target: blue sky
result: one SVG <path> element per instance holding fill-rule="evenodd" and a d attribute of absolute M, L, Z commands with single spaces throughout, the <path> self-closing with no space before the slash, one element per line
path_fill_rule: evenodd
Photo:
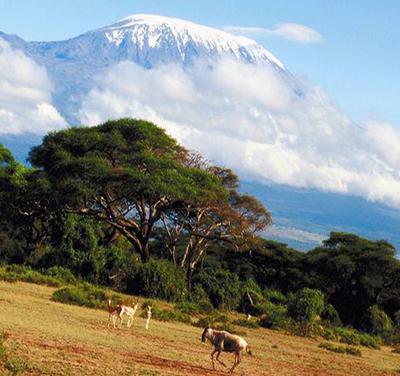
<path fill-rule="evenodd" d="M 64 39 L 113 22 L 127 15 L 135 13 L 154 13 L 182 18 L 215 27 L 236 26 L 272 28 L 277 24 L 286 22 L 303 24 L 316 30 L 323 36 L 323 43 L 303 44 L 270 36 L 258 36 L 254 37 L 287 65 L 292 72 L 322 87 L 345 112 L 356 121 L 371 119 L 389 122 L 400 128 L 400 107 L 397 102 L 400 95 L 400 29 L 397 24 L 400 13 L 400 1 L 392 0 L 378 1 L 366 0 L 306 0 L 298 1 L 282 0 L 278 1 L 260 0 L 235 1 L 219 0 L 188 1 L 92 0 L 0 0 L 0 30 L 9 33 L 14 33 L 28 40 L 51 40 Z"/>

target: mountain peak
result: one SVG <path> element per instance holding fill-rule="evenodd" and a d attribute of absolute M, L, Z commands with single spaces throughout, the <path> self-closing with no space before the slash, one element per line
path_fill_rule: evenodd
<path fill-rule="evenodd" d="M 209 57 L 221 54 L 227 54 L 248 62 L 255 63 L 269 63 L 281 69 L 285 69 L 283 65 L 274 55 L 251 39 L 231 34 L 222 30 L 175 18 L 151 14 L 135 14 L 126 17 L 113 24 L 94 31 L 92 33 L 104 32 L 107 40 L 117 46 L 128 44 L 133 44 L 144 48 L 157 49 L 162 48 L 175 49 L 183 60 L 191 60 L 192 55 Z"/>

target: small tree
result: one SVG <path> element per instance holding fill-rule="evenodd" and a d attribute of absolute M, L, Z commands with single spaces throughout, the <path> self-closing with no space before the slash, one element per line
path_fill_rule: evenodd
<path fill-rule="evenodd" d="M 364 321 L 364 329 L 373 334 L 377 335 L 384 336 L 388 334 L 392 331 L 393 327 L 393 323 L 389 316 L 381 309 L 376 305 L 374 305 L 369 308 Z"/>
<path fill-rule="evenodd" d="M 341 322 L 339 314 L 333 305 L 329 304 L 326 304 L 321 314 L 321 318 L 325 321 L 335 326 L 340 326 Z"/>
<path fill-rule="evenodd" d="M 214 307 L 224 309 L 236 309 L 240 302 L 242 286 L 237 275 L 226 270 L 222 269 L 204 269 L 194 276 L 194 285 L 199 284 L 208 295 L 210 300 L 214 306 Z"/>
<path fill-rule="evenodd" d="M 308 334 L 312 326 L 315 322 L 318 316 L 322 313 L 324 306 L 324 296 L 321 291 L 316 289 L 305 288 L 297 292 L 290 300 L 288 307 L 288 311 L 291 317 L 302 324 L 303 328 L 303 334 Z"/>

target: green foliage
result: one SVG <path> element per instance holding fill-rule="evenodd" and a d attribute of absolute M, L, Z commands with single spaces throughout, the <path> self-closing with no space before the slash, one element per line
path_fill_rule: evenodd
<path fill-rule="evenodd" d="M 392 321 L 386 313 L 376 305 L 374 305 L 368 309 L 367 313 L 364 319 L 364 329 L 372 334 L 384 336 L 391 332 L 393 328 L 393 324 Z"/>
<path fill-rule="evenodd" d="M 366 333 L 362 333 L 358 332 L 353 329 L 349 328 L 334 328 L 334 332 L 336 337 L 340 342 L 353 345 L 360 345 L 371 348 L 378 349 L 380 348 L 379 339 Z"/>
<path fill-rule="evenodd" d="M 258 321 L 253 320 L 241 319 L 237 319 L 231 322 L 233 323 L 231 324 L 243 327 L 255 329 L 259 328 L 260 325 L 259 325 Z"/>
<path fill-rule="evenodd" d="M 369 307 L 377 304 L 378 294 L 380 298 L 380 304 L 391 313 L 400 308 L 400 300 L 395 298 L 398 290 L 399 280 L 400 262 L 396 260 L 394 247 L 385 241 L 371 241 L 357 236 L 353 234 L 333 232 L 323 245 L 305 254 L 304 261 L 304 271 L 306 275 L 306 282 L 308 286 L 321 288 L 325 294 L 328 301 L 338 310 L 340 317 L 345 324 L 350 324 L 358 328 L 361 327 L 362 319 Z"/>
<path fill-rule="evenodd" d="M 166 309 L 161 309 L 157 303 L 150 299 L 146 299 L 141 305 L 141 317 L 147 318 L 147 307 L 150 306 L 152 307 L 152 318 L 161 321 L 174 321 L 186 323 L 191 323 L 191 315 L 179 309 L 175 308 L 174 310 Z"/>
<path fill-rule="evenodd" d="M 53 277 L 65 283 L 73 284 L 76 283 L 76 279 L 72 272 L 68 269 L 60 266 L 53 266 L 46 270 L 45 271 L 44 273 L 49 276 Z"/>
<path fill-rule="evenodd" d="M 259 322 L 260 326 L 267 328 L 276 329 L 289 329 L 292 325 L 292 320 L 288 316 L 286 307 L 281 305 L 274 305 L 271 303 L 269 303 L 268 308 L 265 313 L 265 314 L 260 317 Z"/>
<path fill-rule="evenodd" d="M 263 292 L 263 294 L 264 298 L 274 304 L 283 304 L 283 305 L 287 303 L 287 298 L 280 290 L 274 289 L 265 289 Z"/>
<path fill-rule="evenodd" d="M 356 348 L 349 346 L 336 346 L 330 343 L 321 343 L 318 348 L 322 348 L 329 351 L 342 354 L 346 354 L 356 356 L 362 356 L 362 354 L 360 350 Z"/>
<path fill-rule="evenodd" d="M 231 309 L 235 309 L 238 305 L 240 301 L 242 289 L 242 286 L 237 275 L 223 269 L 203 269 L 193 278 L 194 285 L 199 285 L 206 291 L 213 306 L 217 308 L 230 310 Z"/>
<path fill-rule="evenodd" d="M 324 306 L 324 295 L 320 290 L 305 288 L 296 293 L 289 301 L 288 308 L 289 315 L 295 320 L 305 324 L 310 324 L 314 323 L 317 317 L 322 313 Z"/>
<path fill-rule="evenodd" d="M 204 313 L 206 313 L 211 314 L 214 309 L 214 308 L 209 299 L 207 294 L 201 286 L 201 285 L 198 284 L 193 287 L 189 297 L 190 301 L 194 303 L 198 306 L 199 310 L 199 312 Z"/>
<path fill-rule="evenodd" d="M 341 326 L 341 322 L 338 311 L 330 304 L 326 304 L 321 314 L 321 318 L 326 322 L 327 322 L 332 325 L 337 326 Z"/>
<path fill-rule="evenodd" d="M 157 260 L 153 259 L 148 262 L 141 265 L 140 266 L 134 276 L 134 285 L 133 283 L 134 292 L 149 297 L 164 299 L 177 302 L 186 300 L 187 298 L 186 280 L 183 271 L 170 262 L 165 260 Z"/>
<path fill-rule="evenodd" d="M 4 267 L 0 267 L 0 279 L 9 282 L 13 282 L 20 281 L 33 283 L 57 287 L 61 286 L 64 282 L 61 278 L 57 277 L 50 276 L 44 275 L 26 266 L 18 265 L 11 265 Z"/>
<path fill-rule="evenodd" d="M 199 304 L 192 302 L 182 302 L 176 305 L 175 308 L 176 309 L 184 313 L 192 315 L 208 313 L 212 313 L 213 309 L 212 305 L 208 302 L 205 301 Z"/>
<path fill-rule="evenodd" d="M 221 183 L 221 179 L 206 169 L 190 167 L 189 153 L 163 130 L 150 122 L 125 118 L 107 122 L 95 127 L 76 127 L 49 134 L 44 139 L 42 145 L 33 148 L 30 154 L 30 162 L 48 177 L 57 200 L 62 205 L 67 205 L 85 214 L 114 225 L 120 229 L 120 233 L 128 240 L 146 262 L 149 258 L 148 242 L 153 234 L 155 223 L 174 206 L 178 206 L 183 202 L 194 204 L 206 202 L 228 202 L 228 193 Z"/>
<path fill-rule="evenodd" d="M 123 301 L 120 295 L 112 293 L 101 288 L 96 287 L 86 283 L 78 285 L 65 287 L 55 291 L 52 296 L 51 300 L 62 303 L 83 306 L 91 308 L 99 308 L 103 309 L 107 307 L 107 303 L 108 299 L 112 299 L 113 302 L 117 304 L 122 304 Z"/>

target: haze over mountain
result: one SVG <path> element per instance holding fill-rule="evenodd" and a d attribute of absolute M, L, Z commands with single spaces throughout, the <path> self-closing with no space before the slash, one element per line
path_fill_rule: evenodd
<path fill-rule="evenodd" d="M 188 147 L 202 152 L 209 158 L 234 168 L 244 180 L 253 182 L 244 184 L 244 189 L 254 192 L 273 210 L 277 227 L 270 232 L 277 238 L 305 247 L 318 243 L 330 229 L 352 230 L 366 236 L 387 238 L 399 246 L 400 241 L 392 231 L 400 221 L 399 211 L 400 203 L 400 132 L 387 124 L 355 124 L 331 102 L 321 89 L 294 77 L 277 58 L 262 46 L 250 39 L 186 21 L 154 15 L 132 15 L 112 25 L 93 30 L 69 40 L 53 42 L 27 42 L 16 36 L 0 33 L 0 84 L 0 99 L 0 139 L 21 157 L 30 144 L 37 142 L 37 135 L 72 124 L 94 125 L 109 118 L 128 116 L 148 119 L 161 125 Z M 313 210 L 325 200 L 331 203 L 329 213 L 312 216 Z M 372 220 L 367 224 L 356 213 L 358 209 Z M 358 196 L 352 211 L 346 210 L 353 196 Z M 376 232 L 377 225 L 382 231 Z"/>

